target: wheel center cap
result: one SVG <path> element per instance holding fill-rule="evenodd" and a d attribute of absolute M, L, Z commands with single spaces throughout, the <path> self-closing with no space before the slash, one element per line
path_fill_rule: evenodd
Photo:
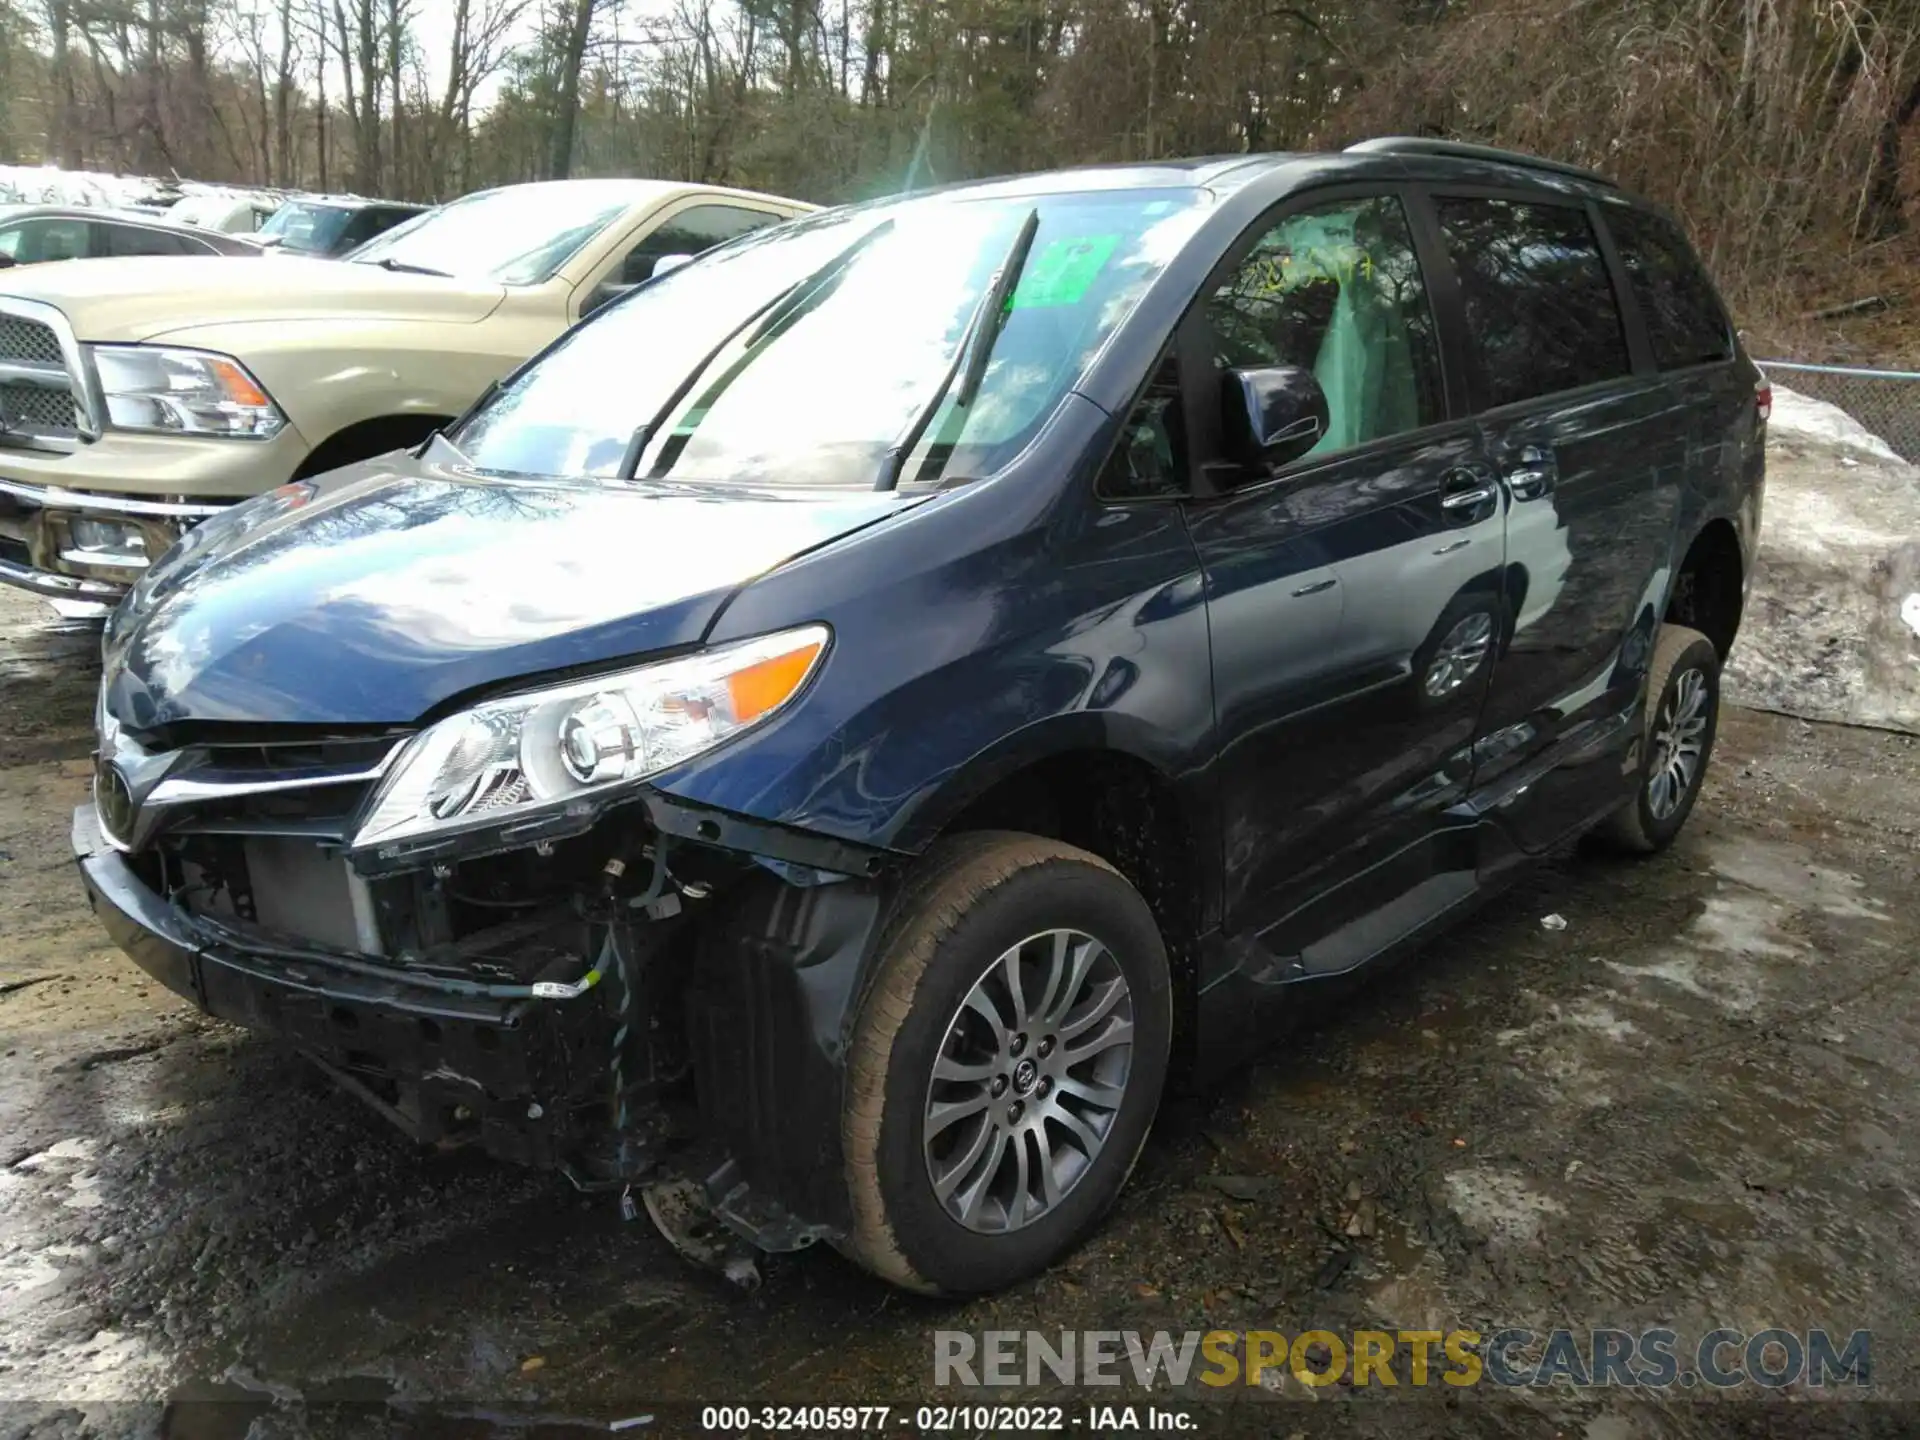
<path fill-rule="evenodd" d="M 1019 1094 L 1025 1095 L 1034 1087 L 1038 1076 L 1038 1066 L 1033 1059 L 1024 1059 L 1017 1064 L 1012 1073 L 1011 1079 L 1014 1090 Z"/>

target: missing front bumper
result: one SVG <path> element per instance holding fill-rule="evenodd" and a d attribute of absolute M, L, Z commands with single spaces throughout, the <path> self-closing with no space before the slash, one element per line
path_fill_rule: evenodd
<path fill-rule="evenodd" d="M 410 975 L 308 947 L 300 951 L 246 948 L 184 913 L 148 887 L 123 855 L 106 843 L 90 804 L 74 813 L 72 843 L 90 905 L 116 944 L 147 974 L 206 1013 L 291 1043 L 417 1140 L 431 1144 L 474 1144 L 503 1159 L 612 1184 L 639 1177 L 651 1167 L 664 1125 L 663 1112 L 642 1103 L 629 1106 L 625 1131 L 613 1133 L 607 1062 L 613 1027 L 597 1005 L 512 998 L 429 987 Z"/>
<path fill-rule="evenodd" d="M 680 1173 L 699 1181 L 714 1213 L 737 1235 L 766 1250 L 798 1249 L 845 1232 L 851 1221 L 840 1143 L 844 1042 L 893 893 L 892 879 L 858 872 L 885 868 L 883 855 L 664 800 L 651 814 L 668 822 L 644 832 L 675 846 L 751 840 L 756 850 L 735 856 L 732 885 L 678 920 L 680 937 L 634 953 L 632 1008 L 622 1014 L 612 979 L 558 1001 L 429 990 L 397 965 L 299 943 L 251 943 L 210 919 L 187 915 L 149 885 L 133 860 L 108 845 L 91 804 L 74 812 L 73 847 L 91 904 L 113 939 L 144 971 L 207 1013 L 288 1040 L 415 1138 L 432 1143 L 475 1143 L 500 1158 L 563 1171 L 584 1189 L 617 1186 L 647 1174 Z M 644 1043 L 620 1077 L 610 1062 L 622 1023 Z M 682 979 L 666 990 L 657 986 L 670 946 Z M 615 908 L 639 916 L 628 899 L 615 897 Z M 666 839 L 691 830 L 693 842 Z"/>

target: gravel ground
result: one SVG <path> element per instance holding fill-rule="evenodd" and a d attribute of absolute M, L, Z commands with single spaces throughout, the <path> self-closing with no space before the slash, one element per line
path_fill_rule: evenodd
<path fill-rule="evenodd" d="M 1871 1398 L 1836 1402 L 1805 1391 L 1705 1404 L 1678 1391 L 1651 1405 L 1609 1392 L 1458 1392 L 1442 1403 L 1374 1389 L 1105 1392 L 1094 1399 L 1184 1405 L 1200 1434 L 1555 1434 L 1592 1440 L 1708 1433 L 1912 1433 L 1920 1414 L 1912 1319 L 1920 1299 L 1920 1154 L 1906 1137 L 1919 1104 L 1920 739 L 1730 711 L 1704 800 L 1676 850 L 1647 864 L 1568 855 L 1209 1095 L 1170 1102 L 1121 1206 L 1097 1238 L 1047 1277 L 996 1298 L 953 1307 L 893 1295 L 824 1251 L 773 1259 L 752 1296 L 683 1264 L 649 1228 L 547 1176 L 415 1148 L 288 1053 L 189 1010 L 103 943 L 66 856 L 67 817 L 84 795 L 97 638 L 6 592 L 0 596 L 0 1436 L 588 1433 L 619 1417 L 655 1416 L 638 1434 L 697 1430 L 695 1402 L 895 1404 L 930 1395 L 935 1329 L 1473 1328 L 1873 1329 Z M 1083 1427 L 1089 1394 L 1034 1387 L 1016 1396 L 1063 1402 Z"/>

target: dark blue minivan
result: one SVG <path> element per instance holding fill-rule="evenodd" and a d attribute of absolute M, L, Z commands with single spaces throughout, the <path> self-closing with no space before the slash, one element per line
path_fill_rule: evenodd
<path fill-rule="evenodd" d="M 1034 1273 L 1085 1235 L 1121 1190 L 1168 1083 L 1201 1079 L 1272 1035 L 1311 990 L 1432 935 L 1534 858 L 1591 828 L 1644 853 L 1671 842 L 1699 793 L 1758 534 L 1768 393 L 1680 229 L 1588 171 L 1435 140 L 1376 140 L 1346 151 L 1087 169 L 981 183 L 817 214 L 740 239 L 646 285 L 571 332 L 426 446 L 279 488 L 192 531 L 124 600 L 107 628 L 95 800 L 76 815 L 74 842 L 93 907 L 136 963 L 213 1014 L 281 1036 L 414 1135 L 565 1170 L 582 1187 L 677 1184 L 745 1241 L 775 1251 L 826 1240 L 888 1280 L 925 1291 L 976 1292 Z"/>

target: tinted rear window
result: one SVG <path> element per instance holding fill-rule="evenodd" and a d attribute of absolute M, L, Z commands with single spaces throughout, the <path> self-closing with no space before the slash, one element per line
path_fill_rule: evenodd
<path fill-rule="evenodd" d="M 1446 246 L 1461 282 L 1470 339 L 1480 361 L 1488 407 L 1502 406 L 1630 374 L 1631 363 L 1611 281 L 1584 208 L 1491 199 L 1443 199 L 1437 202 Z"/>
<path fill-rule="evenodd" d="M 105 224 L 103 228 L 108 242 L 107 253 L 113 256 L 141 256 L 199 254 L 210 253 L 207 248 L 167 233 L 142 227 Z"/>
<path fill-rule="evenodd" d="M 1663 370 L 1730 359 L 1734 351 L 1730 327 L 1710 281 L 1680 230 L 1656 215 L 1621 208 L 1609 211 L 1606 218 L 1634 294 L 1646 320 L 1657 364 Z"/>

